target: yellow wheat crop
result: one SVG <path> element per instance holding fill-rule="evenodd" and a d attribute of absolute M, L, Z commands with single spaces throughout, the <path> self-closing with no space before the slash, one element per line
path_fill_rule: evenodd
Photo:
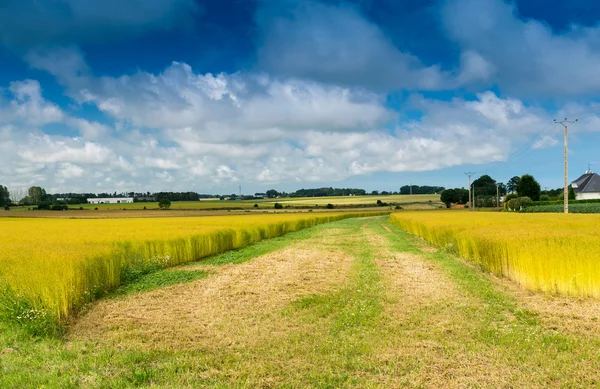
<path fill-rule="evenodd" d="M 373 215 L 357 213 L 336 213 L 316 214 L 288 214 L 128 219 L 48 219 L 0 218 L 0 234 L 3 238 L 0 248 L 0 281 L 35 306 L 49 311 L 60 320 L 67 318 L 76 309 L 86 302 L 120 285 L 123 270 L 145 265 L 173 266 L 243 246 L 257 241 L 318 224 L 350 217 Z"/>
<path fill-rule="evenodd" d="M 442 212 L 415 212 L 397 213 L 390 216 L 391 222 L 404 229 L 422 237 L 434 245 L 453 249 L 461 256 L 484 267 L 495 274 L 506 277 L 531 290 L 581 297 L 600 297 L 600 215 L 528 214 L 491 212 L 440 211 Z"/>

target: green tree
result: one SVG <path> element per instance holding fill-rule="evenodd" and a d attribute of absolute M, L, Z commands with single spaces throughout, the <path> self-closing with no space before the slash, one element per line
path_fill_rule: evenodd
<path fill-rule="evenodd" d="M 506 185 L 506 187 L 507 191 L 511 193 L 515 193 L 520 177 L 516 176 L 515 176 L 511 178 Z"/>
<path fill-rule="evenodd" d="M 273 189 L 271 189 L 266 191 L 266 194 L 268 198 L 275 198 L 280 195 L 279 192 Z"/>
<path fill-rule="evenodd" d="M 38 205 L 42 202 L 46 200 L 47 194 L 44 188 L 37 186 L 33 186 L 28 189 L 28 194 L 27 198 L 30 205 Z"/>
<path fill-rule="evenodd" d="M 160 199 L 158 204 L 160 209 L 166 210 L 170 208 L 171 204 L 171 202 L 168 198 L 164 197 Z"/>
<path fill-rule="evenodd" d="M 540 185 L 535 179 L 532 175 L 526 174 L 519 179 L 516 189 L 519 197 L 528 197 L 534 201 L 539 201 L 540 197 L 541 189 Z"/>
<path fill-rule="evenodd" d="M 569 186 L 568 195 L 568 200 L 576 200 L 576 195 L 572 186 Z"/>
<path fill-rule="evenodd" d="M 457 194 L 455 189 L 447 189 L 441 192 L 441 200 L 444 204 L 445 203 L 447 208 L 450 208 L 452 203 L 457 203 Z"/>
<path fill-rule="evenodd" d="M 475 190 L 476 195 L 496 196 L 496 181 L 488 175 L 483 175 L 477 179 L 473 182 L 473 186 Z"/>
<path fill-rule="evenodd" d="M 7 188 L 7 187 L 0 185 L 0 207 L 2 207 L 2 208 L 9 205 L 11 201 L 10 200 L 10 194 Z"/>

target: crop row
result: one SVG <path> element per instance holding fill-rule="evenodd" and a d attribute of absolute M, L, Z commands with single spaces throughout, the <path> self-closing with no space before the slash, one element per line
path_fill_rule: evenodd
<path fill-rule="evenodd" d="M 600 215 L 528 214 L 519 213 L 421 212 L 404 212 L 390 215 L 391 221 L 398 226 L 423 238 L 434 245 L 454 251 L 461 256 L 487 269 L 497 275 L 509 278 L 529 290 L 581 297 L 600 297 L 600 265 L 597 260 L 600 256 Z"/>

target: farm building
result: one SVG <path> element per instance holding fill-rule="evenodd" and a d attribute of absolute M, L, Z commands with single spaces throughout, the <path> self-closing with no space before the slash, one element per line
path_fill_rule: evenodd
<path fill-rule="evenodd" d="M 577 180 L 573 181 L 571 185 L 576 196 L 576 200 L 600 199 L 600 175 L 599 175 L 588 170 L 585 174 L 578 178 Z"/>
<path fill-rule="evenodd" d="M 129 203 L 133 203 L 133 198 L 88 198 L 87 201 L 90 204 L 116 204 Z"/>

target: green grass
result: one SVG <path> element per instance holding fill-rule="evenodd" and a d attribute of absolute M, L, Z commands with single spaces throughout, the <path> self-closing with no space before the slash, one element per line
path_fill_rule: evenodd
<path fill-rule="evenodd" d="M 123 285 L 110 295 L 110 297 L 119 297 L 133 293 L 137 293 L 144 292 L 181 283 L 189 282 L 202 279 L 207 277 L 209 273 L 205 271 L 177 270 L 172 269 L 164 269 L 143 275 L 132 281 Z"/>

